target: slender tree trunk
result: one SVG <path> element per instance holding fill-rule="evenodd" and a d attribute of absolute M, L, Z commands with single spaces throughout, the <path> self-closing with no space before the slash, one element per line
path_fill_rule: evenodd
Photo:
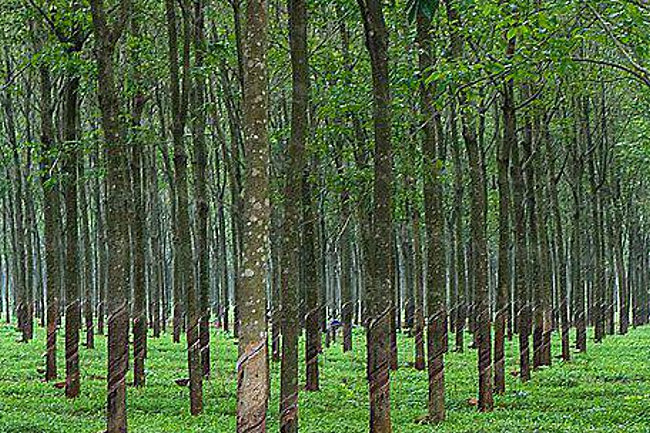
<path fill-rule="evenodd" d="M 55 157 L 49 156 L 43 170 L 46 175 L 42 177 L 44 196 L 43 206 L 44 216 L 45 248 L 45 256 L 47 276 L 47 285 L 46 289 L 47 305 L 46 373 L 45 377 L 48 382 L 57 378 L 56 348 L 58 308 L 60 288 L 60 266 L 58 258 L 60 231 L 60 209 L 58 183 L 54 166 Z M 41 139 L 44 154 L 50 155 L 54 147 L 54 138 L 52 120 L 53 108 L 51 98 L 51 78 L 48 66 L 44 64 L 39 67 L 41 82 Z M 6 301 L 8 309 L 8 298 Z"/>
<path fill-rule="evenodd" d="M 160 230 L 160 210 L 157 165 L 157 153 L 155 144 L 151 144 L 149 154 L 147 172 L 148 184 L 147 182 L 149 201 L 149 224 L 148 228 L 149 232 L 150 248 L 150 286 L 153 291 L 149 294 L 152 298 L 153 334 L 153 338 L 159 338 L 164 327 L 161 323 L 161 304 L 164 294 L 162 289 L 164 284 L 163 265 L 162 263 L 164 259 L 161 253 Z"/>
<path fill-rule="evenodd" d="M 143 145 L 140 141 L 136 128 L 139 127 L 144 103 L 144 96 L 139 93 L 134 97 L 132 119 L 132 143 L 130 151 L 130 170 L 132 198 L 131 228 L 133 272 L 133 282 L 132 317 L 133 329 L 133 358 L 134 386 L 140 387 L 145 385 L 145 369 L 147 326 L 145 277 L 145 220 L 143 190 Z"/>
<path fill-rule="evenodd" d="M 541 279 L 539 239 L 537 204 L 535 192 L 537 187 L 537 174 L 535 168 L 535 158 L 533 121 L 528 113 L 524 118 L 523 125 L 523 135 L 521 142 L 522 157 L 524 158 L 525 197 L 528 234 L 528 255 L 529 265 L 527 270 L 528 286 L 528 300 L 532 306 L 533 336 L 533 368 L 539 367 L 542 363 L 542 344 L 544 325 Z M 525 84 L 522 88 L 523 97 L 530 97 L 530 88 Z"/>
<path fill-rule="evenodd" d="M 618 277 L 619 317 L 619 334 L 623 335 L 627 334 L 629 325 L 629 275 L 626 274 L 623 251 L 623 223 L 620 210 L 620 199 L 617 194 L 613 204 L 614 209 L 615 251 L 616 272 Z M 620 193 L 619 188 L 617 188 L 617 193 Z"/>
<path fill-rule="evenodd" d="M 437 137 L 433 121 L 435 114 L 432 91 L 429 85 L 420 83 L 422 117 L 424 121 L 424 134 L 422 148 L 425 163 L 424 176 L 424 194 L 427 240 L 427 293 L 426 297 L 427 313 L 427 346 L 429 383 L 428 406 L 429 422 L 439 422 L 445 420 L 444 383 L 444 354 L 446 350 L 446 338 L 447 318 L 445 302 L 446 297 L 444 235 L 444 219 L 442 211 L 443 196 L 440 175 L 442 168 L 442 161 L 436 151 L 436 146 L 443 137 Z M 419 46 L 419 68 L 424 71 L 433 65 L 430 31 L 430 20 L 420 13 L 417 20 L 417 38 Z"/>
<path fill-rule="evenodd" d="M 199 323 L 200 311 L 195 282 L 192 255 L 189 210 L 187 163 L 187 155 L 184 140 L 184 135 L 190 86 L 190 54 L 191 32 L 189 2 L 183 1 L 181 11 L 181 27 L 183 31 L 182 44 L 182 77 L 179 70 L 176 9 L 172 0 L 166 0 L 166 7 L 169 43 L 169 55 L 171 86 L 171 102 L 173 115 L 171 128 L 174 147 L 174 179 L 176 194 L 176 213 L 174 229 L 175 283 L 180 284 L 174 294 L 180 296 L 184 292 L 187 317 L 186 332 L 190 395 L 190 411 L 192 415 L 197 415 L 203 411 L 202 392 L 202 376 L 200 360 Z M 175 297 L 174 319 L 180 321 L 181 301 Z M 175 334 L 180 324 L 175 323 Z"/>
<path fill-rule="evenodd" d="M 312 170 L 307 171 L 303 177 L 302 205 L 303 211 L 303 228 L 302 237 L 304 256 L 303 262 L 305 271 L 303 282 L 306 295 L 306 342 L 305 347 L 306 381 L 305 390 L 310 391 L 315 391 L 319 389 L 319 373 L 318 356 L 321 349 L 321 336 L 319 320 L 320 305 L 319 298 L 319 287 L 317 273 L 312 271 L 318 267 L 315 252 L 315 239 L 316 233 L 314 221 L 315 217 L 313 210 L 312 187 L 308 175 L 309 171 L 315 170 L 315 164 L 312 162 Z"/>
<path fill-rule="evenodd" d="M 451 101 L 450 106 L 450 123 L 452 146 L 452 159 L 454 167 L 454 196 L 453 217 L 454 225 L 452 233 L 456 274 L 457 297 L 455 325 L 455 350 L 462 353 L 464 349 L 464 339 L 465 327 L 467 320 L 467 292 L 465 260 L 465 250 L 463 240 L 464 227 L 463 220 L 463 192 L 464 188 L 462 160 L 462 144 L 458 138 L 455 101 Z"/>
<path fill-rule="evenodd" d="M 298 369 L 299 295 L 301 260 L 300 236 L 301 220 L 301 201 L 303 177 L 303 171 L 305 167 L 305 144 L 307 132 L 307 115 L 309 90 L 307 48 L 307 8 L 304 0 L 288 0 L 289 16 L 289 37 L 292 71 L 292 89 L 291 134 L 288 151 L 288 165 L 285 186 L 285 209 L 283 234 L 284 238 L 282 268 L 282 343 L 280 405 L 280 429 L 282 433 L 294 433 L 298 431 Z M 306 361 L 308 372 L 317 360 L 307 357 Z M 303 241 L 309 242 L 306 236 L 311 234 L 311 245 L 313 245 L 313 231 L 305 234 Z M 307 375 L 307 387 L 318 386 L 310 381 L 311 377 Z M 313 274 L 313 269 L 305 269 L 305 274 Z M 306 206 L 310 207 L 311 200 L 308 195 Z M 306 209 L 306 216 L 310 216 L 310 209 Z"/>
<path fill-rule="evenodd" d="M 424 293 L 423 274 L 422 255 L 420 243 L 420 231 L 419 212 L 416 207 L 413 211 L 412 222 L 413 229 L 414 263 L 415 304 L 414 319 L 415 370 L 425 370 L 424 332 Z"/>
<path fill-rule="evenodd" d="M 77 117 L 79 77 L 69 77 L 65 85 L 64 98 L 64 137 L 67 147 L 64 169 L 65 174 L 64 185 L 64 190 L 66 217 L 65 236 L 66 234 L 65 275 L 66 306 L 65 311 L 65 342 L 66 364 L 66 398 L 76 398 L 80 393 L 79 352 L 80 309 L 79 276 L 79 256 L 77 183 L 78 149 L 76 125 Z"/>
<path fill-rule="evenodd" d="M 549 216 L 546 190 L 547 184 L 546 180 L 548 167 L 546 163 L 547 159 L 545 153 L 547 147 L 543 144 L 548 136 L 545 132 L 545 128 L 552 120 L 549 113 L 544 118 L 536 117 L 534 123 L 537 137 L 535 149 L 536 154 L 532 162 L 535 166 L 537 177 L 535 192 L 535 201 L 537 205 L 539 244 L 539 278 L 540 300 L 542 315 L 542 331 L 539 358 L 540 366 L 551 366 L 551 339 L 553 328 L 553 308 L 551 250 L 550 246 L 548 225 Z"/>
<path fill-rule="evenodd" d="M 561 330 L 562 359 L 565 361 L 570 361 L 570 345 L 569 341 L 570 325 L 568 306 L 569 298 L 569 294 L 567 276 L 567 269 L 563 223 L 560 209 L 557 184 L 560 179 L 556 179 L 555 168 L 555 159 L 551 147 L 551 141 L 548 135 L 545 140 L 547 161 L 548 161 L 548 185 L 552 218 L 554 227 L 555 238 L 556 266 L 555 266 L 559 313 Z M 545 134 L 550 134 L 549 128 L 545 128 Z"/>
<path fill-rule="evenodd" d="M 340 237 L 339 248 L 341 255 L 341 308 L 342 312 L 341 317 L 342 321 L 343 343 L 343 351 L 346 352 L 352 350 L 352 325 L 353 313 L 352 284 L 353 284 L 351 263 L 352 257 L 351 217 L 350 206 L 350 195 L 347 189 L 341 193 L 341 222 L 343 226 Z M 339 163 L 340 170 L 342 170 L 341 164 Z"/>
<path fill-rule="evenodd" d="M 499 199 L 499 218 L 498 277 L 496 303 L 495 338 L 494 348 L 495 392 L 502 395 L 505 391 L 505 341 L 506 325 L 509 312 L 509 298 L 511 277 L 510 272 L 511 268 L 510 255 L 510 184 L 509 180 L 510 166 L 510 157 L 511 149 L 517 145 L 513 82 L 512 78 L 504 82 L 502 111 L 503 115 L 503 136 L 497 152 Z M 507 43 L 506 55 L 509 59 L 514 54 L 515 44 L 515 38 L 510 38 Z"/>
<path fill-rule="evenodd" d="M 572 273 L 572 295 L 575 299 L 574 322 L 577 330 L 576 339 L 576 346 L 581 353 L 586 351 L 585 289 L 582 275 L 583 271 L 582 266 L 583 262 L 581 237 L 583 232 L 581 222 L 581 209 L 583 198 L 582 176 L 583 172 L 583 157 L 581 147 L 581 138 L 576 134 L 576 139 L 572 156 L 572 166 L 573 170 L 572 177 L 572 189 L 574 206 L 573 221 L 572 246 L 572 263 L 571 267 Z M 584 123 L 581 119 L 581 133 L 584 134 Z M 575 108 L 579 108 L 578 103 Z"/>
<path fill-rule="evenodd" d="M 202 373 L 205 378 L 210 376 L 210 295 L 208 229 L 209 206 L 207 202 L 207 192 L 205 182 L 207 175 L 208 159 L 205 142 L 205 78 L 200 74 L 195 78 L 193 96 L 193 132 L 194 144 L 195 172 L 196 220 L 196 252 L 198 259 L 198 282 L 200 317 L 199 333 Z M 203 0 L 194 0 L 194 28 L 195 68 L 199 70 L 203 67 L 206 44 L 204 32 L 204 5 Z"/>
<path fill-rule="evenodd" d="M 511 170 L 513 193 L 512 219 L 514 227 L 514 244 L 515 274 L 514 273 L 516 316 L 518 320 L 520 377 L 523 382 L 530 380 L 530 365 L 529 338 L 531 330 L 530 321 L 530 306 L 529 301 L 528 274 L 529 268 L 527 243 L 525 225 L 525 191 L 524 178 L 522 170 L 523 162 L 519 152 L 520 145 L 516 142 L 511 151 L 512 162 Z"/>
<path fill-rule="evenodd" d="M 78 171 L 81 176 L 83 181 L 79 184 L 79 195 L 81 206 L 80 210 L 81 214 L 80 225 L 81 223 L 81 236 L 83 247 L 83 277 L 84 299 L 83 310 L 85 325 L 85 333 L 86 339 L 85 344 L 88 349 L 94 349 L 94 315 L 93 292 L 93 276 L 91 246 L 89 231 L 90 231 L 89 222 L 90 203 L 86 191 L 86 183 L 83 175 L 85 171 L 84 159 L 82 155 L 78 162 Z"/>
<path fill-rule="evenodd" d="M 476 134 L 476 121 L 470 112 L 471 108 L 465 94 L 461 92 L 459 99 L 462 110 L 462 132 L 468 156 L 470 172 L 471 196 L 471 230 L 474 274 L 473 285 L 476 291 L 475 308 L 476 331 L 475 336 L 479 354 L 478 366 L 479 374 L 479 391 L 478 406 L 480 411 L 491 411 L 493 407 L 491 336 L 491 322 L 489 301 L 487 244 L 486 231 L 487 201 L 485 178 L 485 170 L 481 146 Z M 451 37 L 452 53 L 455 59 L 460 60 L 463 50 L 463 41 L 459 29 L 461 25 L 460 17 L 453 4 L 447 4 L 447 13 L 451 29 Z"/>

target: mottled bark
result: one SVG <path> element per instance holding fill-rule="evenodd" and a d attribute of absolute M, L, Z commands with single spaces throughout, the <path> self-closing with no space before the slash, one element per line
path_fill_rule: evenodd
<path fill-rule="evenodd" d="M 291 133 L 288 150 L 288 164 L 285 182 L 285 209 L 283 233 L 284 238 L 282 255 L 282 338 L 281 378 L 280 401 L 280 429 L 282 433 L 294 433 L 298 431 L 298 353 L 300 272 L 301 266 L 301 247 L 300 236 L 301 224 L 305 223 L 301 217 L 301 197 L 303 193 L 303 173 L 305 166 L 305 145 L 307 130 L 308 86 L 307 39 L 307 12 L 305 0 L 288 0 L 289 18 L 289 38 L 292 72 L 292 88 Z M 313 252 L 313 224 L 310 220 L 310 233 L 305 226 L 305 236 L 311 235 L 310 239 L 303 238 L 304 242 L 309 242 Z M 307 264 L 303 262 L 305 278 L 313 278 L 313 269 L 306 269 Z M 311 201 L 308 195 L 305 212 L 307 217 L 310 213 Z M 314 359 L 306 358 L 306 364 L 308 371 L 313 365 Z M 318 385 L 310 382 L 307 375 L 308 386 Z"/>
<path fill-rule="evenodd" d="M 190 5 L 188 1 L 182 1 L 180 25 L 182 29 L 182 65 L 179 69 L 178 47 L 176 6 L 172 0 L 166 0 L 165 4 L 166 10 L 168 30 L 172 117 L 171 128 L 174 154 L 173 158 L 176 207 L 175 222 L 173 232 L 174 242 L 174 273 L 175 277 L 174 320 L 180 321 L 181 300 L 175 297 L 185 295 L 187 355 L 190 395 L 190 411 L 192 415 L 197 415 L 203 411 L 202 390 L 202 376 L 200 358 L 199 323 L 200 312 L 198 296 L 196 290 L 191 244 L 191 234 L 189 216 L 187 157 L 184 136 L 190 88 L 190 52 L 191 38 Z M 175 323 L 174 331 L 177 332 L 180 323 Z"/>
<path fill-rule="evenodd" d="M 95 40 L 95 50 L 97 65 L 98 99 L 101 112 L 101 120 L 106 146 L 107 192 L 107 205 L 108 293 L 108 346 L 107 433 L 127 433 L 126 406 L 126 374 L 128 367 L 129 314 L 127 301 L 129 289 L 129 248 L 128 212 L 129 206 L 129 180 L 127 158 L 127 147 L 123 140 L 124 128 L 119 119 L 120 100 L 115 81 L 113 58 L 116 45 L 123 31 L 129 12 L 130 0 L 121 0 L 117 9 L 118 18 L 110 26 L 107 21 L 107 13 L 102 0 L 91 0 L 92 23 Z"/>
<path fill-rule="evenodd" d="M 429 386 L 428 401 L 428 418 L 430 422 L 439 422 L 445 420 L 444 381 L 444 354 L 446 350 L 446 330 L 447 326 L 445 273 L 444 228 L 442 182 L 440 176 L 442 162 L 436 149 L 440 137 L 436 137 L 436 130 L 433 121 L 435 113 L 432 87 L 425 83 L 420 83 L 421 116 L 424 120 L 422 149 L 424 160 L 424 200 L 427 241 L 427 292 L 426 296 L 427 316 L 426 324 L 427 330 L 427 353 Z M 419 69 L 425 70 L 433 66 L 430 20 L 420 13 L 417 20 L 417 39 L 419 46 Z"/>
<path fill-rule="evenodd" d="M 200 317 L 199 334 L 202 375 L 209 378 L 210 372 L 210 295 L 208 231 L 208 224 L 209 206 L 207 200 L 206 178 L 207 174 L 207 153 L 205 141 L 205 78 L 202 74 L 198 74 L 194 83 L 192 105 L 193 117 L 194 163 L 194 181 L 196 205 L 196 254 L 198 258 L 198 284 Z M 194 0 L 194 23 L 193 41 L 195 52 L 195 60 L 194 67 L 198 70 L 203 69 L 206 44 L 204 32 L 204 0 Z"/>
<path fill-rule="evenodd" d="M 249 0 L 246 5 L 245 35 L 243 52 L 244 62 L 243 124 L 245 154 L 247 158 L 243 206 L 242 259 L 237 298 L 238 315 L 239 357 L 237 366 L 237 433 L 256 433 L 266 431 L 268 396 L 268 361 L 266 311 L 266 268 L 270 218 L 269 184 L 268 107 L 268 81 L 266 56 L 267 48 L 266 0 Z"/>
<path fill-rule="evenodd" d="M 370 55 L 372 74 L 374 110 L 373 117 L 375 146 L 374 151 L 374 180 L 373 193 L 374 203 L 372 232 L 368 258 L 366 259 L 371 282 L 367 287 L 368 316 L 367 341 L 368 371 L 370 410 L 370 433 L 388 433 L 392 431 L 390 413 L 389 367 L 393 359 L 390 340 L 393 308 L 392 250 L 392 202 L 391 197 L 393 176 L 392 169 L 390 92 L 389 87 L 388 62 L 388 33 L 384 18 L 382 4 L 380 0 L 358 0 L 363 20 L 366 46 Z"/>
<path fill-rule="evenodd" d="M 474 317 L 476 321 L 476 327 L 475 338 L 478 350 L 479 395 L 478 402 L 478 408 L 482 411 L 491 411 L 493 407 L 491 335 L 491 321 L 489 303 L 487 243 L 486 227 L 487 205 L 485 174 L 485 163 L 482 156 L 483 150 L 477 135 L 477 125 L 472 106 L 468 101 L 465 92 L 460 92 L 459 99 L 461 108 L 462 132 L 469 161 L 471 193 L 471 215 L 470 226 L 474 273 L 473 284 L 476 292 Z M 451 48 L 454 58 L 460 60 L 463 52 L 463 40 L 459 30 L 462 24 L 458 13 L 453 4 L 449 3 L 447 7 L 447 14 L 451 29 Z"/>

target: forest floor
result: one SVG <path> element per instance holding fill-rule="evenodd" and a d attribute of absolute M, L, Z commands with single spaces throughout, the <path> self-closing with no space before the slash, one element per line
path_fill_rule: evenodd
<path fill-rule="evenodd" d="M 506 395 L 496 397 L 494 413 L 480 415 L 472 404 L 476 394 L 477 374 L 475 349 L 446 356 L 447 421 L 437 426 L 417 424 L 426 412 L 427 374 L 410 368 L 413 357 L 413 340 L 402 335 L 399 341 L 400 369 L 391 375 L 392 421 L 395 432 L 451 432 L 460 433 L 607 432 L 650 433 L 650 327 L 631 330 L 627 337 L 611 336 L 598 346 L 590 343 L 587 354 L 575 354 L 571 362 L 563 363 L 555 359 L 552 367 L 536 371 L 528 384 L 521 384 L 514 375 L 508 374 Z M 36 340 L 28 344 L 21 344 L 13 327 L 0 326 L 0 433 L 98 433 L 104 430 L 106 356 L 105 339 L 99 335 L 96 350 L 81 349 L 82 395 L 74 401 L 65 400 L 62 389 L 41 381 L 45 334 L 39 329 Z M 205 414 L 193 419 L 189 414 L 187 389 L 176 385 L 174 380 L 186 376 L 186 356 L 182 346 L 172 344 L 169 337 L 149 340 L 146 387 L 141 389 L 130 388 L 128 392 L 128 430 L 133 433 L 231 433 L 235 431 L 236 393 L 235 368 L 237 353 L 235 340 L 220 332 L 214 332 L 212 342 L 213 378 L 204 383 Z M 300 394 L 300 416 L 301 432 L 326 433 L 367 432 L 368 411 L 363 344 L 365 340 L 360 331 L 355 334 L 356 351 L 344 354 L 338 342 L 321 355 L 321 392 Z M 274 363 L 268 431 L 277 431 L 279 380 L 279 363 Z M 507 371 L 511 373 L 516 370 L 516 340 L 507 345 Z M 59 338 L 59 376 L 64 377 L 63 338 Z M 554 354 L 559 351 L 555 340 Z"/>

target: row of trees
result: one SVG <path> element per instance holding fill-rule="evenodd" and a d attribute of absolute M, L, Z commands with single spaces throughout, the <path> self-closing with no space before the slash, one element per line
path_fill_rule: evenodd
<path fill-rule="evenodd" d="M 648 73 L 645 43 L 646 6 L 632 2 L 491 2 L 476 4 L 414 0 L 387 6 L 378 0 L 308 4 L 303 0 L 216 3 L 205 0 L 86 2 L 29 0 L 3 3 L 2 166 L 2 306 L 8 322 L 14 314 L 24 342 L 34 338 L 35 319 L 47 329 L 45 379 L 58 378 L 56 345 L 60 321 L 65 320 L 65 396 L 75 398 L 80 392 L 79 340 L 83 328 L 86 348 L 93 349 L 95 333 L 108 334 L 108 433 L 126 432 L 126 380 L 131 356 L 135 386 L 146 386 L 147 336 L 159 337 L 169 329 L 175 343 L 186 333 L 190 411 L 196 416 L 203 411 L 202 382 L 210 376 L 210 328 L 213 323 L 239 338 L 237 431 L 264 431 L 269 393 L 268 359 L 281 361 L 281 431 L 298 430 L 298 338 L 306 331 L 306 391 L 319 390 L 318 356 L 341 329 L 344 350 L 352 350 L 354 325 L 366 330 L 371 432 L 390 432 L 390 370 L 398 367 L 396 334 L 405 329 L 415 342 L 414 367 L 429 373 L 428 418 L 435 423 L 445 419 L 444 358 L 452 332 L 454 350 L 463 351 L 467 329 L 478 352 L 478 406 L 483 412 L 493 409 L 493 394 L 505 392 L 505 340 L 518 336 L 520 352 L 518 374 L 525 382 L 535 368 L 552 364 L 551 335 L 560 332 L 563 361 L 571 359 L 571 327 L 578 351 L 587 350 L 587 326 L 594 326 L 594 341 L 650 321 L 648 274 L 647 167 L 650 151 L 646 138 Z"/>

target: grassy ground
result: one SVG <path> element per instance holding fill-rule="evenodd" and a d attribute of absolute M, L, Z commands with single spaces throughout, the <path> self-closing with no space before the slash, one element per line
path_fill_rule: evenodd
<path fill-rule="evenodd" d="M 416 420 L 426 413 L 427 384 L 426 372 L 418 372 L 408 366 L 413 354 L 412 338 L 400 338 L 400 369 L 391 375 L 392 417 L 395 432 L 513 432 L 608 432 L 650 433 L 650 328 L 632 330 L 627 337 L 608 337 L 602 345 L 590 345 L 588 354 L 576 355 L 571 363 L 556 362 L 553 366 L 534 373 L 532 381 L 524 386 L 508 374 L 507 393 L 496 398 L 496 410 L 489 414 L 479 414 L 468 402 L 476 393 L 476 352 L 452 353 L 446 357 L 447 421 L 438 426 L 416 424 Z M 105 395 L 105 340 L 99 336 L 96 350 L 81 349 L 82 395 L 74 401 L 66 401 L 61 390 L 40 381 L 41 375 L 36 371 L 43 366 L 44 333 L 40 330 L 34 343 L 25 344 L 17 343 L 18 335 L 12 327 L 0 327 L 0 433 L 95 433 L 103 431 Z M 189 417 L 187 389 L 175 385 L 174 379 L 185 376 L 185 354 L 180 346 L 172 344 L 168 335 L 157 341 L 150 339 L 147 384 L 144 389 L 129 388 L 128 399 L 129 431 L 138 433 L 235 432 L 235 382 L 236 342 L 221 333 L 215 333 L 213 339 L 213 378 L 204 385 L 205 414 L 195 418 Z M 343 354 L 338 344 L 326 350 L 321 359 L 321 392 L 300 394 L 301 432 L 335 433 L 366 432 L 368 419 L 363 343 L 363 334 L 356 333 L 354 353 Z M 269 431 L 277 431 L 277 403 L 279 366 L 273 364 L 273 389 L 269 420 Z M 516 370 L 514 342 L 507 347 L 508 371 Z M 64 369 L 62 344 L 59 351 L 60 377 Z"/>

